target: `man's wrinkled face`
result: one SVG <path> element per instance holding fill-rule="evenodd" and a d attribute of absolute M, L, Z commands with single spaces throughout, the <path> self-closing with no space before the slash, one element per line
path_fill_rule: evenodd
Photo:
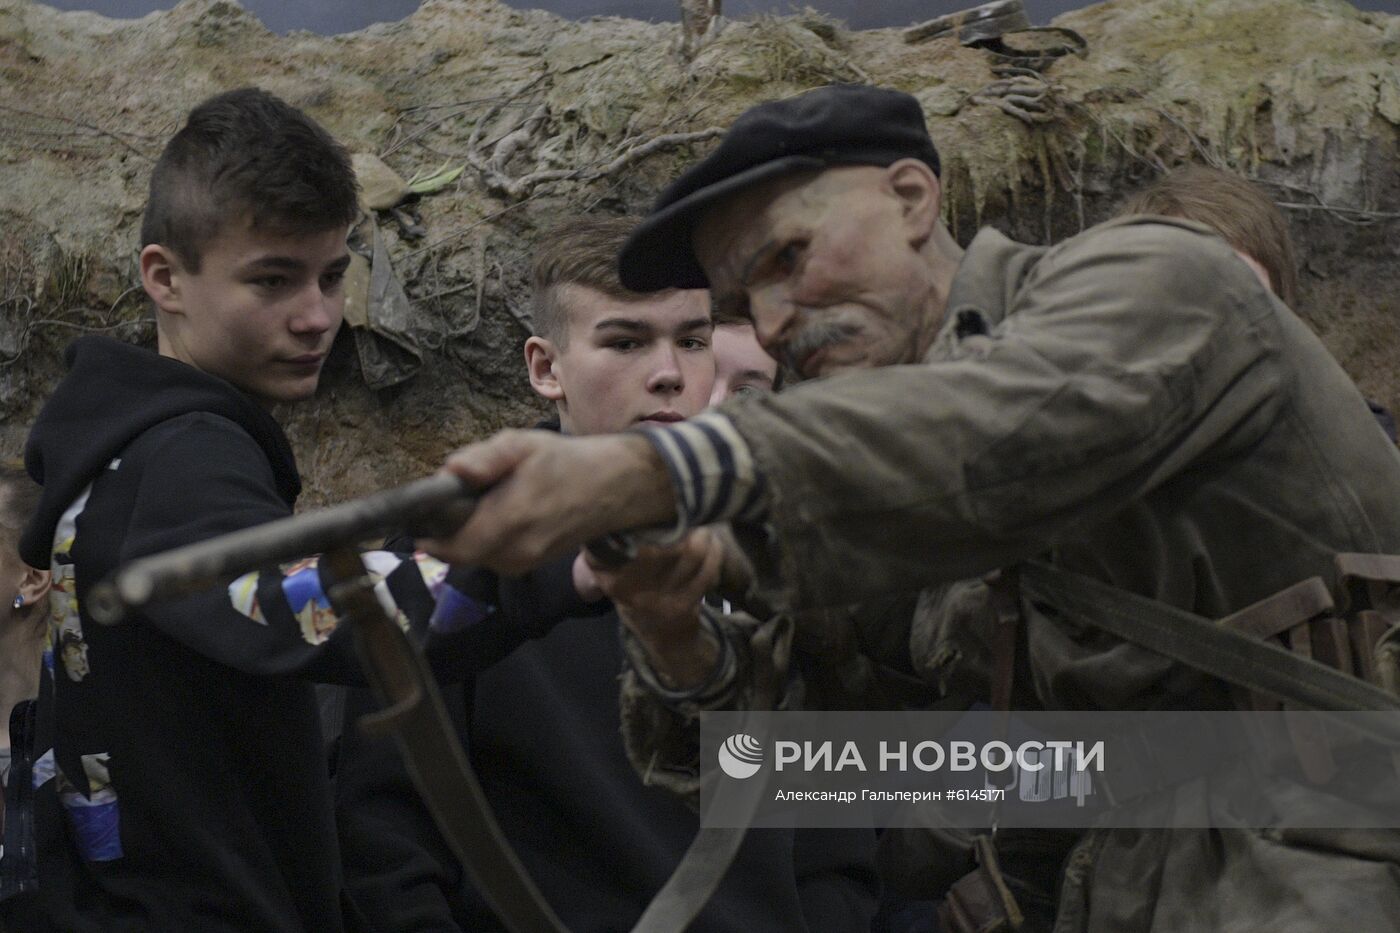
<path fill-rule="evenodd" d="M 311 397 L 343 314 L 345 298 L 343 280 L 350 258 L 346 243 L 347 229 L 340 227 L 318 233 L 281 235 L 255 230 L 245 223 L 219 234 L 204 248 L 198 273 L 173 262 L 171 275 L 178 292 L 179 313 L 170 319 L 167 336 L 171 356 L 228 381 L 264 403 L 295 401 Z"/>
<path fill-rule="evenodd" d="M 718 308 L 730 315 L 750 316 L 762 347 L 805 379 L 826 376 L 843 370 L 912 362 L 920 358 L 929 322 L 925 320 L 928 269 L 912 240 L 904 203 L 888 182 L 886 170 L 878 167 L 851 167 L 782 178 L 733 195 L 705 214 L 694 235 L 694 248 L 708 279 Z"/>
<path fill-rule="evenodd" d="M 695 415 L 707 405 L 715 373 L 711 343 L 712 329 L 708 292 L 702 289 L 663 292 L 639 301 L 624 301 L 580 285 L 560 285 L 559 302 L 566 310 L 568 334 L 564 348 L 552 347 L 552 375 L 558 390 L 556 401 L 563 428 L 570 433 L 580 435 L 617 432 L 640 423 L 671 423 Z"/>
<path fill-rule="evenodd" d="M 757 341 L 753 327 L 745 323 L 716 325 L 713 334 L 713 348 L 716 371 L 714 386 L 709 399 L 709 405 L 716 405 L 735 395 L 768 393 L 773 390 L 779 364 L 766 353 Z"/>

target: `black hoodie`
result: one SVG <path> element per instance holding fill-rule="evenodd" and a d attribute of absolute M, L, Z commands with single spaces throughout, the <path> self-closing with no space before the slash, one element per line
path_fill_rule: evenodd
<path fill-rule="evenodd" d="M 699 818 L 679 797 L 639 781 L 622 745 L 617 678 L 624 664 L 615 611 L 603 616 L 558 618 L 550 631 L 484 672 L 470 697 L 459 688 L 442 691 L 498 822 L 541 892 L 572 933 L 621 933 L 630 929 L 673 871 L 699 828 Z M 335 784 L 348 890 L 380 933 L 502 933 L 504 928 L 466 877 L 417 794 L 392 743 L 346 729 Z M 858 829 L 752 829 L 723 881 L 690 930 L 700 933 L 848 933 L 869 930 L 878 895 L 874 831 Z M 534 587 L 554 585 L 570 588 L 571 556 L 531 573 Z M 501 595 L 502 613 L 517 595 L 555 605 L 549 594 L 523 593 L 513 586 Z M 350 700 L 347 719 L 375 708 L 360 691 Z"/>
<path fill-rule="evenodd" d="M 570 554 L 516 579 L 500 579 L 484 569 L 458 587 L 495 606 L 500 638 L 494 645 L 481 636 L 470 652 L 481 673 L 463 688 L 444 689 L 444 698 L 503 830 L 534 881 L 566 926 L 576 933 L 614 933 L 630 929 L 675 868 L 699 828 L 698 816 L 678 797 L 639 781 L 622 744 L 617 676 L 624 668 L 618 616 L 607 601 L 584 605 L 573 586 Z M 503 929 L 480 893 L 474 891 L 415 790 L 393 743 L 346 729 L 337 767 L 336 794 L 348 887 L 357 905 L 382 933 L 470 931 L 492 933 Z M 856 829 L 750 830 L 726 877 L 691 928 L 698 933 L 842 933 L 869 929 L 878 894 L 873 831 Z M 362 690 L 349 699 L 347 720 L 377 707 Z"/>
<path fill-rule="evenodd" d="M 280 573 L 261 574 L 254 612 L 236 610 L 227 589 L 155 606 L 115 626 L 96 625 L 82 608 L 88 588 L 125 561 L 289 515 L 300 487 L 293 454 L 276 420 L 231 384 L 174 360 L 104 338 L 83 338 L 67 352 L 70 371 L 38 417 L 25 451 L 28 470 L 44 486 L 40 509 L 21 539 L 26 562 L 55 569 L 53 650 L 46 652 L 45 689 L 40 698 L 40 737 L 52 739 L 53 753 L 36 766 L 35 814 L 42 903 L 56 928 L 65 930 L 336 931 L 344 929 L 337 847 L 311 676 L 354 679 L 338 648 L 343 630 L 328 636 L 308 620 L 309 602 L 296 614 Z M 409 560 L 386 579 L 401 608 L 431 598 Z"/>

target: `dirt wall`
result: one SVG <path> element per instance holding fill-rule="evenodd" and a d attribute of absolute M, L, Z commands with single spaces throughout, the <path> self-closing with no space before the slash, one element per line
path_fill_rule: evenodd
<path fill-rule="evenodd" d="M 990 55 L 944 38 L 911 45 L 895 30 L 850 31 L 814 13 L 730 22 L 689 62 L 679 57 L 675 27 L 612 18 L 576 23 L 483 0 L 428 0 L 410 19 L 342 36 L 274 35 L 230 0 L 193 0 L 131 22 L 0 0 L 0 457 L 19 453 L 28 424 L 61 371 L 61 348 L 79 332 L 104 332 L 142 343 L 154 339 L 148 308 L 136 282 L 137 229 L 152 161 L 187 109 L 214 92 L 257 83 L 307 110 L 355 151 L 376 154 L 403 178 L 463 166 L 453 182 L 409 207 L 424 235 L 412 240 L 389 214 L 374 214 L 360 232 L 368 250 L 375 226 L 412 318 L 402 336 L 419 356 L 411 377 L 391 388 L 368 388 L 364 353 L 389 352 L 363 333 L 342 332 L 316 401 L 282 413 L 307 478 L 307 506 L 358 494 L 430 471 L 454 445 L 539 415 L 521 366 L 526 259 L 540 230 L 570 213 L 641 211 L 663 183 L 712 144 L 713 133 L 753 102 L 834 81 L 857 80 L 893 85 L 919 96 L 944 158 L 948 221 L 962 241 L 986 223 L 1036 243 L 1062 238 L 1108 215 L 1123 194 L 1185 160 L 1223 165 L 1260 180 L 1288 212 L 1304 269 L 1301 309 L 1366 391 L 1400 408 L 1400 376 L 1390 362 L 1400 335 L 1400 17 L 1358 11 L 1340 0 L 1121 0 L 1071 13 L 1057 21 L 1086 37 L 1088 53 L 1056 61 L 1034 92 L 1042 122 L 1028 122 L 1000 108 L 985 90 L 995 79 Z"/>

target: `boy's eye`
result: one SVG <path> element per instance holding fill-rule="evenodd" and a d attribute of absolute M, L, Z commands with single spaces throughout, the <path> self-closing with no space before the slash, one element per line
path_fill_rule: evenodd
<path fill-rule="evenodd" d="M 608 344 L 609 348 L 623 352 L 634 350 L 640 346 L 639 341 L 629 338 L 623 338 L 612 341 Z"/>
<path fill-rule="evenodd" d="M 732 389 L 732 394 L 736 396 L 755 396 L 764 394 L 769 390 L 762 385 L 750 383 L 746 383 L 737 386 Z"/>
<path fill-rule="evenodd" d="M 328 273 L 322 277 L 322 287 L 323 291 L 330 291 L 339 287 L 343 282 L 346 274 L 343 270 L 334 272 Z"/>
<path fill-rule="evenodd" d="M 678 345 L 683 349 L 692 351 L 703 350 L 708 347 L 708 343 L 704 338 L 694 337 L 689 338 L 683 338 L 678 341 Z"/>
<path fill-rule="evenodd" d="M 268 289 L 275 289 L 283 287 L 287 285 L 289 281 L 286 276 L 274 275 L 261 276 L 251 279 L 250 282 L 256 287 Z"/>

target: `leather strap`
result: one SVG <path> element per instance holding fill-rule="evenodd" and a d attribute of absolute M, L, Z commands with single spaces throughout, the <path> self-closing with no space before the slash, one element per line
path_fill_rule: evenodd
<path fill-rule="evenodd" d="M 326 593 L 339 617 L 351 623 L 357 652 L 384 709 L 360 720 L 361 727 L 373 734 L 392 734 L 397 741 L 410 776 L 452 850 L 504 925 L 514 933 L 563 933 L 567 930 L 539 892 L 502 832 L 458 739 L 426 662 L 380 603 L 356 549 L 341 547 L 325 552 L 320 563 L 336 581 Z"/>
<path fill-rule="evenodd" d="M 1400 698 L 1351 676 L 1343 674 L 1271 644 L 1255 640 L 1195 614 L 1039 561 L 1021 564 L 1021 585 L 1024 598 L 1047 605 L 1074 619 L 1081 620 L 1231 684 L 1323 712 L 1360 711 L 1400 712 Z M 1400 721 L 1393 717 L 1369 717 L 1352 725 L 1388 743 L 1400 743 Z"/>
<path fill-rule="evenodd" d="M 714 806 L 742 816 L 740 827 L 701 827 L 671 877 L 653 899 L 633 929 L 633 933 L 678 933 L 689 928 L 726 874 L 768 789 L 768 771 L 765 767 L 751 778 L 742 780 L 732 779 L 717 774 Z M 754 710 L 746 711 L 739 732 L 757 736 Z M 758 736 L 766 747 L 767 742 Z"/>
<path fill-rule="evenodd" d="M 998 571 L 985 578 L 994 615 L 991 643 L 992 677 L 990 703 L 993 710 L 1004 712 L 1010 711 L 1016 661 L 1016 648 L 1021 620 L 1021 612 L 1017 584 L 1017 568 L 1013 566 Z"/>
<path fill-rule="evenodd" d="M 533 883 L 499 826 L 448 717 L 426 661 L 383 610 L 356 550 L 342 548 L 326 552 L 320 563 L 336 581 L 327 594 L 339 616 L 352 622 L 357 652 L 385 709 L 360 720 L 360 727 L 374 734 L 392 734 L 397 740 L 410 775 L 448 843 L 503 924 L 514 933 L 564 933 L 566 928 Z M 689 927 L 727 873 L 767 787 L 765 776 L 744 780 L 721 779 L 716 791 L 728 812 L 742 814 L 741 827 L 700 829 L 678 866 L 634 927 L 635 933 L 677 933 Z M 746 715 L 743 729 L 751 733 L 756 729 Z"/>
<path fill-rule="evenodd" d="M 1301 658 L 1314 659 L 1331 669 L 1352 674 L 1351 653 L 1345 622 L 1330 616 L 1335 607 L 1330 591 L 1320 577 L 1311 577 L 1220 620 L 1219 625 L 1259 640 L 1283 636 L 1290 651 Z M 1326 732 L 1313 717 L 1295 715 L 1292 707 L 1283 713 L 1294 751 L 1306 777 L 1315 785 L 1328 784 L 1338 773 Z M 1280 705 L 1269 696 L 1237 689 L 1237 702 L 1245 709 L 1276 711 Z"/>
<path fill-rule="evenodd" d="M 1334 603 L 1330 592 L 1320 577 L 1311 577 L 1219 620 L 1221 625 L 1257 639 L 1277 637 L 1293 627 L 1332 612 Z"/>

